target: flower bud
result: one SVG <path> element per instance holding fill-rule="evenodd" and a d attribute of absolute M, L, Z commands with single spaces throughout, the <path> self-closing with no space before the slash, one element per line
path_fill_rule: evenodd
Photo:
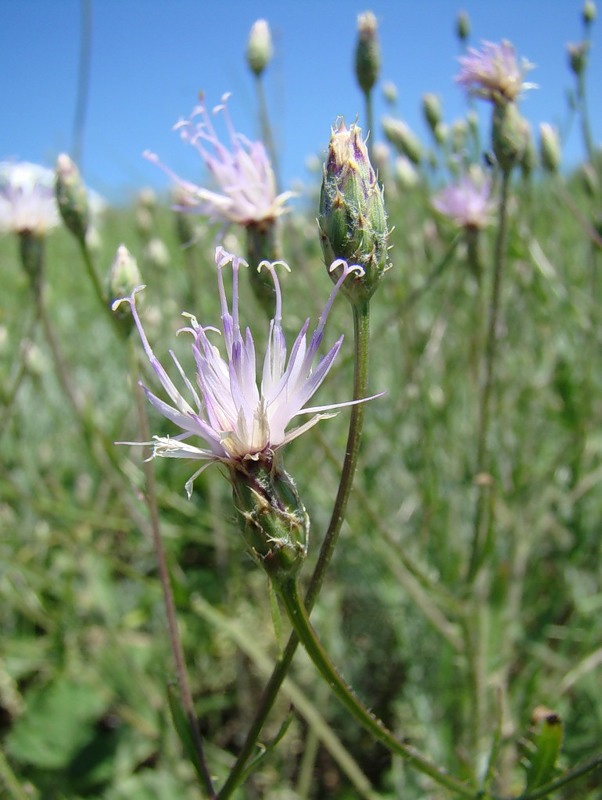
<path fill-rule="evenodd" d="M 423 94 L 422 101 L 422 108 L 425 119 L 432 133 L 434 133 L 437 127 L 442 122 L 442 110 L 440 98 L 436 95 L 431 93 Z"/>
<path fill-rule="evenodd" d="M 32 231 L 24 230 L 19 233 L 19 246 L 21 262 L 24 269 L 30 281 L 35 293 L 39 292 L 41 289 L 42 276 L 44 264 L 45 242 L 45 237 Z"/>
<path fill-rule="evenodd" d="M 398 97 L 398 91 L 396 85 L 392 81 L 388 81 L 382 85 L 382 90 L 385 101 L 390 105 L 393 106 L 396 104 Z"/>
<path fill-rule="evenodd" d="M 361 129 L 355 124 L 348 129 L 342 121 L 338 128 L 332 131 L 321 189 L 319 215 L 318 219 L 322 249 L 327 267 L 337 259 L 344 259 L 350 264 L 361 265 L 365 275 L 344 282 L 343 289 L 353 302 L 368 300 L 374 291 L 383 273 L 389 267 L 387 242 L 389 233 L 383 195 L 370 161 L 365 143 L 361 137 Z M 339 277 L 336 273 L 330 273 L 334 280 Z"/>
<path fill-rule="evenodd" d="M 526 147 L 528 131 L 525 126 L 525 121 L 522 117 L 515 103 L 511 102 L 504 105 L 495 105 L 493 116 L 492 143 L 495 156 L 502 170 L 508 171 L 521 160 Z"/>
<path fill-rule="evenodd" d="M 247 61 L 252 72 L 258 77 L 261 75 L 271 60 L 273 55 L 273 50 L 271 34 L 269 25 L 267 21 L 263 19 L 259 19 L 253 25 L 249 35 L 247 47 Z"/>
<path fill-rule="evenodd" d="M 130 304 L 124 303 L 114 306 L 115 301 L 132 295 L 134 289 L 142 284 L 142 278 L 136 261 L 124 244 L 119 246 L 109 274 L 107 291 L 109 303 L 123 333 L 127 336 L 134 325 Z"/>
<path fill-rule="evenodd" d="M 586 194 L 591 198 L 595 198 L 599 192 L 600 186 L 597 172 L 590 162 L 586 162 L 581 165 L 578 172 L 581 183 Z"/>
<path fill-rule="evenodd" d="M 451 124 L 449 132 L 450 143 L 451 149 L 454 154 L 460 155 L 464 153 L 466 149 L 469 129 L 466 119 L 461 118 L 456 120 Z"/>
<path fill-rule="evenodd" d="M 306 556 L 310 524 L 308 515 L 302 503 L 293 480 L 278 463 L 248 459 L 230 470 L 234 501 L 238 514 L 243 537 L 252 556 L 274 581 L 287 579 L 297 574 Z"/>
<path fill-rule="evenodd" d="M 78 168 L 68 155 L 62 154 L 57 158 L 56 170 L 55 189 L 57 204 L 62 218 L 66 226 L 80 243 L 84 244 L 90 216 L 87 190 L 81 178 Z"/>
<path fill-rule="evenodd" d="M 578 76 L 582 75 L 587 65 L 587 60 L 589 49 L 589 43 L 585 41 L 578 43 L 570 43 L 567 45 L 567 49 L 569 57 L 569 65 L 574 74 Z"/>
<path fill-rule="evenodd" d="M 597 15 L 597 10 L 595 2 L 592 0 L 586 0 L 583 7 L 582 12 L 582 17 L 584 25 L 588 26 L 592 24 L 595 20 Z"/>
<path fill-rule="evenodd" d="M 355 64 L 357 80 L 364 93 L 368 94 L 372 89 L 377 81 L 380 69 L 380 52 L 377 34 L 377 22 L 374 14 L 369 11 L 358 15 L 358 40 L 356 50 Z"/>
<path fill-rule="evenodd" d="M 402 189 L 407 190 L 415 188 L 419 183 L 420 177 L 414 165 L 406 156 L 401 155 L 397 157 L 395 164 L 395 175 Z"/>
<path fill-rule="evenodd" d="M 382 120 L 383 130 L 385 135 L 388 140 L 398 151 L 401 155 L 405 155 L 415 164 L 419 164 L 422 158 L 422 146 L 419 139 L 403 121 L 395 119 L 391 117 L 384 117 Z"/>
<path fill-rule="evenodd" d="M 466 11 L 460 11 L 457 16 L 456 21 L 456 34 L 461 44 L 465 44 L 470 36 L 470 19 Z"/>
<path fill-rule="evenodd" d="M 561 161 L 561 147 L 557 129 L 546 122 L 540 124 L 540 153 L 542 166 L 548 171 L 553 174 L 557 172 Z"/>
<path fill-rule="evenodd" d="M 538 162 L 538 158 L 534 140 L 529 123 L 525 122 L 525 145 L 524 150 L 520 159 L 520 166 L 522 175 L 525 179 L 530 177 Z"/>

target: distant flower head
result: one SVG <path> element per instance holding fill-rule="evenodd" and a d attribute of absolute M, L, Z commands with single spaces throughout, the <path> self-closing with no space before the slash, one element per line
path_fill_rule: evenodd
<path fill-rule="evenodd" d="M 271 60 L 273 55 L 273 48 L 270 28 L 268 22 L 264 19 L 258 19 L 251 28 L 247 45 L 247 61 L 252 72 L 257 76 L 261 75 Z"/>
<path fill-rule="evenodd" d="M 27 162 L 8 162 L 0 162 L 0 232 L 27 233 L 42 236 L 59 224 L 60 220 L 54 193 L 54 172 L 39 165 Z"/>
<path fill-rule="evenodd" d="M 481 50 L 469 47 L 467 55 L 458 58 L 462 69 L 455 79 L 457 83 L 467 88 L 471 94 L 491 100 L 499 105 L 514 101 L 525 90 L 535 88 L 535 84 L 524 83 L 524 76 L 534 66 L 524 58 L 518 63 L 514 47 L 510 42 L 502 40 L 501 44 L 483 41 Z"/>
<path fill-rule="evenodd" d="M 276 451 L 324 418 L 330 417 L 334 409 L 354 404 L 350 402 L 307 408 L 306 404 L 326 377 L 342 344 L 342 335 L 326 354 L 317 358 L 330 308 L 343 281 L 359 268 L 338 260 L 330 269 L 343 269 L 308 344 L 306 340 L 309 320 L 302 327 L 289 353 L 282 327 L 282 296 L 275 268 L 277 263 L 264 262 L 259 266 L 268 270 L 274 282 L 275 296 L 275 314 L 269 325 L 268 342 L 258 387 L 255 344 L 250 330 L 241 331 L 239 313 L 238 274 L 241 266 L 248 266 L 244 260 L 218 247 L 215 254 L 221 310 L 222 329 L 201 325 L 189 314 L 190 325 L 182 329 L 193 336 L 192 348 L 196 367 L 196 389 L 172 352 L 171 355 L 188 393 L 191 403 L 180 393 L 151 349 L 136 308 L 136 293 L 143 287 L 139 287 L 128 297 L 113 304 L 114 309 L 123 301 L 129 304 L 147 356 L 171 403 L 166 402 L 144 387 L 148 399 L 155 408 L 184 432 L 172 437 L 154 436 L 154 456 L 191 459 L 206 462 L 185 485 L 190 497 L 194 480 L 209 463 L 221 462 L 236 470 L 249 460 L 270 464 Z M 231 311 L 226 296 L 223 272 L 230 263 L 233 271 Z M 225 358 L 211 341 L 212 335 L 223 333 Z M 307 422 L 287 431 L 290 422 L 301 414 L 313 416 Z M 199 437 L 201 446 L 185 442 L 191 437 Z"/>
<path fill-rule="evenodd" d="M 588 40 L 577 43 L 568 43 L 566 47 L 569 58 L 569 64 L 574 74 L 578 76 L 582 74 L 587 66 L 588 56 L 590 48 L 590 44 Z"/>
<path fill-rule="evenodd" d="M 433 198 L 432 203 L 435 209 L 451 219 L 460 227 L 471 229 L 478 229 L 486 227 L 491 221 L 495 205 L 491 197 L 491 179 L 479 170 L 466 175 L 455 183 L 448 186 L 442 190 Z"/>
<path fill-rule="evenodd" d="M 204 215 L 215 221 L 230 222 L 246 225 L 267 220 L 273 220 L 287 211 L 286 203 L 293 193 L 287 192 L 277 195 L 275 176 L 264 146 L 260 141 L 253 142 L 234 130 L 227 111 L 226 102 L 229 96 L 225 94 L 213 113 L 223 113 L 230 140 L 230 150 L 221 142 L 213 126 L 210 115 L 202 102 L 194 110 L 189 120 L 182 120 L 176 124 L 175 129 L 180 131 L 182 139 L 197 149 L 218 188 L 214 191 L 183 180 L 162 164 L 154 153 L 146 152 L 145 157 L 157 164 L 180 186 L 187 198 L 181 209 Z"/>

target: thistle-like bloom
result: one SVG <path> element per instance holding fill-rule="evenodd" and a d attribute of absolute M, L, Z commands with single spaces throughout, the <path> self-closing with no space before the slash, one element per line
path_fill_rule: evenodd
<path fill-rule="evenodd" d="M 279 263 L 288 268 L 283 262 L 264 262 L 259 266 L 268 270 L 275 285 L 275 314 L 270 322 L 268 340 L 259 387 L 257 382 L 255 344 L 250 330 L 241 331 L 239 315 L 238 272 L 247 262 L 218 246 L 215 257 L 217 268 L 225 358 L 211 341 L 210 335 L 221 332 L 218 328 L 201 325 L 189 314 L 190 325 L 182 329 L 193 336 L 192 350 L 196 366 L 196 390 L 174 354 L 170 353 L 190 397 L 191 403 L 180 393 L 154 354 L 146 336 L 136 308 L 135 295 L 143 287 L 139 287 L 128 297 L 113 304 L 114 309 L 123 301 L 128 302 L 147 356 L 171 403 L 165 402 L 144 386 L 148 399 L 155 408 L 184 432 L 172 437 L 154 436 L 153 447 L 153 456 L 194 459 L 206 463 L 186 482 L 186 491 L 190 497 L 193 480 L 212 462 L 223 462 L 232 470 L 245 472 L 245 463 L 258 462 L 271 466 L 276 451 L 323 419 L 331 416 L 334 409 L 354 404 L 354 401 L 313 407 L 305 407 L 327 375 L 340 349 L 343 339 L 342 335 L 324 356 L 317 358 L 330 308 L 343 281 L 352 273 L 362 270 L 341 260 L 335 261 L 330 269 L 340 269 L 341 273 L 308 344 L 306 339 L 310 320 L 305 322 L 288 353 L 282 326 L 282 297 L 275 267 Z M 228 264 L 232 265 L 233 274 L 232 307 L 230 311 L 225 289 L 223 271 Z M 287 431 L 288 424 L 299 415 L 312 415 L 308 421 Z M 199 437 L 201 445 L 186 442 L 191 437 Z"/>
<path fill-rule="evenodd" d="M 483 41 L 481 50 L 469 47 L 468 55 L 459 57 L 462 71 L 454 78 L 457 83 L 467 88 L 471 94 L 491 100 L 499 106 L 515 101 L 522 92 L 528 89 L 535 88 L 535 84 L 524 82 L 524 76 L 534 66 L 524 58 L 518 63 L 514 46 L 508 41 L 497 43 Z"/>
<path fill-rule="evenodd" d="M 495 209 L 495 204 L 491 197 L 491 180 L 489 176 L 471 173 L 464 176 L 457 182 L 446 187 L 433 198 L 432 203 L 435 209 L 451 219 L 460 227 L 468 229 L 480 229 L 486 227 L 492 220 L 492 215 Z"/>
<path fill-rule="evenodd" d="M 39 165 L 27 162 L 0 162 L 0 232 L 23 234 L 31 234 L 40 238 L 59 224 L 60 219 L 54 193 L 54 172 Z"/>
<path fill-rule="evenodd" d="M 229 94 L 222 97 L 222 103 L 213 109 L 214 114 L 222 112 L 230 138 L 230 149 L 223 144 L 216 132 L 207 109 L 202 102 L 194 109 L 190 119 L 179 121 L 173 129 L 179 130 L 182 139 L 196 148 L 217 186 L 217 192 L 185 181 L 160 162 L 157 155 L 147 151 L 144 156 L 162 168 L 182 189 L 187 199 L 180 210 L 204 215 L 215 221 L 236 223 L 244 225 L 275 219 L 287 211 L 286 203 L 293 193 L 288 191 L 277 195 L 275 175 L 263 144 L 258 141 L 253 142 L 234 130 L 227 111 L 226 103 Z"/>

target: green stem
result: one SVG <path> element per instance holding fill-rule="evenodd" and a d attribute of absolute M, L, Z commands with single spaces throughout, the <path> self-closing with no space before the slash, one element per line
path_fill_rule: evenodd
<path fill-rule="evenodd" d="M 367 140 L 367 144 L 369 159 L 373 166 L 375 165 L 374 156 L 374 134 L 375 136 L 374 122 L 372 92 L 368 90 L 365 94 L 365 102 L 366 116 L 367 132 L 368 136 Z"/>
<path fill-rule="evenodd" d="M 258 100 L 261 134 L 271 161 L 276 183 L 276 189 L 279 193 L 281 184 L 279 170 L 278 159 L 268 113 L 263 81 L 261 75 L 257 75 L 256 86 Z"/>
<path fill-rule="evenodd" d="M 81 16 L 81 36 L 77 77 L 77 85 L 76 102 L 72 133 L 72 158 L 76 163 L 81 164 L 86 115 L 87 110 L 90 84 L 91 51 L 92 29 L 92 0 L 80 0 Z"/>
<path fill-rule="evenodd" d="M 341 529 L 357 465 L 364 420 L 365 403 L 352 406 L 344 461 L 334 506 L 315 569 L 305 599 L 306 607 L 310 613 L 318 595 Z M 293 631 L 281 656 L 264 690 L 254 718 L 240 753 L 224 785 L 218 794 L 218 800 L 225 800 L 230 797 L 244 775 L 245 766 L 255 750 L 262 729 L 275 701 L 281 686 L 287 674 L 299 643 L 298 635 Z M 354 332 L 354 379 L 353 400 L 367 396 L 370 315 L 368 302 L 353 308 Z"/>
<path fill-rule="evenodd" d="M 39 315 L 36 307 L 33 314 L 32 319 L 25 334 L 23 335 L 19 352 L 19 365 L 12 385 L 0 399 L 2 406 L 2 416 L 0 419 L 0 438 L 9 424 L 12 409 L 23 381 L 27 374 L 27 364 L 28 354 L 33 342 L 37 327 L 39 323 Z"/>
<path fill-rule="evenodd" d="M 211 799 L 216 797 L 204 752 L 203 742 L 195 710 L 187 672 L 182 642 L 179 632 L 175 602 L 171 585 L 165 550 L 161 535 L 154 470 L 149 458 L 144 458 L 143 465 L 146 486 L 145 499 L 149 513 L 154 549 L 156 555 L 166 614 L 170 646 L 173 654 L 181 700 L 190 730 L 196 761 L 195 765 L 200 776 L 205 790 Z M 135 399 L 142 442 L 149 442 L 150 433 L 142 389 L 139 383 L 139 366 L 135 348 L 130 344 L 129 351 L 132 375 L 135 387 Z"/>
<path fill-rule="evenodd" d="M 595 147 L 590 125 L 587 107 L 585 76 L 584 71 L 578 76 L 577 85 L 577 94 L 582 133 L 587 156 L 591 163 L 595 164 Z"/>
<path fill-rule="evenodd" d="M 500 315 L 502 282 L 507 238 L 507 214 L 511 170 L 505 170 L 502 175 L 501 195 L 499 207 L 498 230 L 495 249 L 494 271 L 484 355 L 484 373 L 479 403 L 479 426 L 477 436 L 477 450 L 475 476 L 478 483 L 478 493 L 475 516 L 471 557 L 468 574 L 469 583 L 473 581 L 482 563 L 493 522 L 491 510 L 491 489 L 492 479 L 490 473 L 488 438 L 489 433 L 498 341 L 497 336 Z"/>
<path fill-rule="evenodd" d="M 109 316 L 113 327 L 119 334 L 119 328 L 117 320 L 111 309 L 103 290 L 99 279 L 93 264 L 90 252 L 85 239 L 78 237 L 78 242 L 85 267 L 93 287 L 98 301 L 103 308 L 103 312 Z"/>
<path fill-rule="evenodd" d="M 564 775 L 542 786 L 530 793 L 521 795 L 517 800 L 538 800 L 567 785 L 577 779 L 597 769 L 602 768 L 602 752 L 581 766 L 575 768 Z"/>
<path fill-rule="evenodd" d="M 314 665 L 328 684 L 341 703 L 360 725 L 385 746 L 389 751 L 402 757 L 414 767 L 454 793 L 462 797 L 470 798 L 474 797 L 474 789 L 468 786 L 433 763 L 414 747 L 397 739 L 385 726 L 382 722 L 365 707 L 336 671 L 311 625 L 306 609 L 300 596 L 297 582 L 292 579 L 275 586 L 285 608 L 292 626 L 305 648 Z"/>
<path fill-rule="evenodd" d="M 0 785 L 4 786 L 8 792 L 8 796 L 14 800 L 30 800 L 30 794 L 22 788 L 2 750 L 0 748 Z"/>

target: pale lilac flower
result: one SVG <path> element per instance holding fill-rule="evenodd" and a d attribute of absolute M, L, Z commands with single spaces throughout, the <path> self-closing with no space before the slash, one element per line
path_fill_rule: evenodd
<path fill-rule="evenodd" d="M 183 140 L 191 144 L 197 149 L 217 187 L 215 192 L 182 179 L 160 162 L 157 155 L 147 151 L 144 156 L 162 168 L 182 189 L 187 199 L 180 210 L 202 214 L 215 221 L 236 223 L 245 225 L 277 218 L 287 211 L 286 202 L 293 196 L 292 192 L 277 193 L 275 176 L 264 146 L 261 142 L 250 140 L 234 130 L 227 111 L 226 103 L 229 94 L 222 97 L 222 104 L 213 109 L 213 113 L 223 115 L 230 140 L 230 148 L 223 144 L 216 132 L 209 114 L 203 102 L 194 109 L 190 119 L 181 121 L 174 126 L 180 133 Z"/>
<path fill-rule="evenodd" d="M 499 105 L 514 101 L 524 90 L 535 88 L 535 84 L 524 83 L 524 75 L 534 67 L 528 60 L 523 59 L 518 63 L 514 47 L 510 42 L 505 40 L 498 44 L 483 40 L 481 50 L 469 47 L 467 55 L 459 57 L 461 72 L 454 78 L 457 83 L 467 88 L 471 94 L 491 100 Z"/>
<path fill-rule="evenodd" d="M 464 176 L 455 183 L 444 188 L 432 199 L 432 204 L 436 210 L 453 220 L 460 227 L 472 229 L 478 229 L 486 227 L 492 220 L 495 204 L 491 197 L 491 178 L 483 174 L 479 171 L 478 173 L 473 172 Z"/>
<path fill-rule="evenodd" d="M 360 267 L 350 266 L 340 259 L 333 263 L 330 270 L 343 269 L 308 344 L 306 340 L 309 320 L 302 326 L 287 357 L 287 346 L 282 327 L 282 295 L 274 266 L 285 262 L 262 262 L 260 266 L 268 270 L 275 285 L 275 314 L 270 322 L 267 347 L 261 370 L 261 381 L 257 381 L 255 344 L 250 330 L 241 331 L 239 316 L 238 272 L 242 266 L 248 266 L 246 261 L 218 247 L 215 254 L 221 310 L 222 329 L 201 325 L 189 314 L 190 325 L 182 329 L 193 336 L 192 350 L 196 366 L 196 388 L 186 375 L 175 355 L 169 351 L 192 402 L 184 398 L 154 354 L 146 336 L 136 308 L 135 294 L 144 287 L 138 287 L 130 296 L 113 304 L 114 309 L 123 301 L 129 303 L 145 352 L 171 403 L 164 401 L 143 386 L 148 398 L 155 408 L 184 432 L 172 437 L 154 436 L 153 446 L 153 456 L 190 459 L 206 462 L 186 483 L 186 491 L 190 497 L 193 480 L 212 462 L 222 462 L 234 469 L 243 468 L 246 460 L 271 462 L 276 451 L 323 419 L 333 416 L 332 410 L 354 404 L 353 401 L 312 407 L 305 406 L 322 383 L 337 356 L 343 340 L 342 335 L 324 356 L 317 358 L 329 312 L 341 284 L 352 273 L 363 272 Z M 232 311 L 226 296 L 223 271 L 228 264 L 233 265 Z M 211 341 L 210 335 L 223 332 L 225 358 Z M 307 422 L 288 430 L 289 423 L 300 415 L 313 415 Z M 200 445 L 186 442 L 191 437 L 199 437 Z"/>
<path fill-rule="evenodd" d="M 8 162 L 0 162 L 0 232 L 27 233 L 42 236 L 61 223 L 54 192 L 54 172 L 39 165 L 27 162 Z"/>

